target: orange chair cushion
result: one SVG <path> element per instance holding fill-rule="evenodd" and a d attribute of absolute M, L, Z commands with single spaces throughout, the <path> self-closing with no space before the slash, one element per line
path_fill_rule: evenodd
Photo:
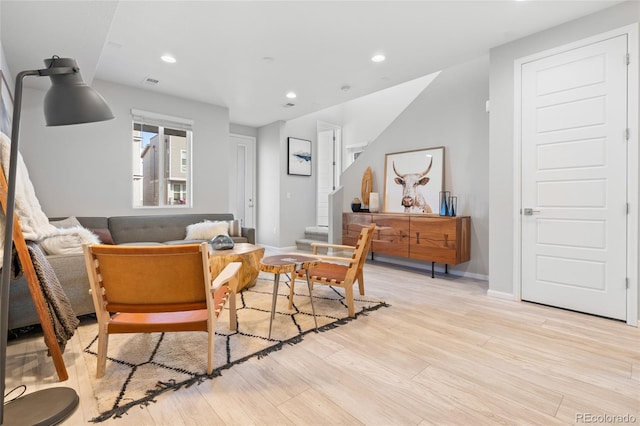
<path fill-rule="evenodd" d="M 322 281 L 335 281 L 340 284 L 345 279 L 348 268 L 346 265 L 322 262 L 317 266 L 309 270 L 310 277 L 313 279 L 322 279 Z M 302 278 L 306 277 L 304 268 L 296 271 L 297 275 Z"/>
<path fill-rule="evenodd" d="M 108 325 L 108 333 L 140 333 L 182 331 L 207 331 L 207 309 L 202 310 L 175 312 L 149 313 L 118 313 L 113 315 Z"/>

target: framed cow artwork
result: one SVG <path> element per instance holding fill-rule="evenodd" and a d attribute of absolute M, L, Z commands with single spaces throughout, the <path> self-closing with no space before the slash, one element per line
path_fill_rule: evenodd
<path fill-rule="evenodd" d="M 385 154 L 385 161 L 383 211 L 388 212 L 417 213 L 438 213 L 439 192 L 443 190 L 444 184 L 444 146 L 432 148 Z"/>

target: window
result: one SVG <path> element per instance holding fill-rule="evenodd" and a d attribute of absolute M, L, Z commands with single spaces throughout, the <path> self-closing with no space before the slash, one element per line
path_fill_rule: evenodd
<path fill-rule="evenodd" d="M 173 199 L 173 204 L 185 204 L 186 200 L 186 184 L 184 184 L 174 183 L 172 186 L 171 190 L 172 190 L 171 194 L 172 194 L 171 198 Z"/>
<path fill-rule="evenodd" d="M 182 173 L 186 173 L 187 171 L 187 151 L 185 150 L 181 150 L 180 153 L 181 167 L 181 171 Z"/>
<path fill-rule="evenodd" d="M 180 206 L 191 206 L 192 202 L 190 194 L 192 172 L 191 167 L 191 161 L 192 121 L 138 110 L 132 110 L 133 120 L 133 207 Z"/>

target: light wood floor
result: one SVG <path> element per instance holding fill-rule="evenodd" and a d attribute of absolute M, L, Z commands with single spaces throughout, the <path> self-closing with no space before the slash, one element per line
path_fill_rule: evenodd
<path fill-rule="evenodd" d="M 628 415 L 640 424 L 640 330 L 616 321 L 530 304 L 486 297 L 487 282 L 441 275 L 433 279 L 428 274 L 369 262 L 365 268 L 366 293 L 383 298 L 391 305 L 331 331 L 309 335 L 301 343 L 233 367 L 214 380 L 161 396 L 156 404 L 132 409 L 121 419 L 110 420 L 102 424 L 171 425 L 317 425 L 334 424 L 357 425 L 474 425 L 493 424 L 542 425 L 588 423 L 587 416 Z M 39 336 L 10 341 L 7 380 L 7 390 L 18 384 L 27 384 L 29 393 L 43 387 L 62 385 L 75 388 L 80 395 L 80 407 L 64 425 L 87 424 L 97 413 L 79 343 L 74 336 L 64 355 L 71 379 L 63 384 L 56 383 L 54 370 Z"/>

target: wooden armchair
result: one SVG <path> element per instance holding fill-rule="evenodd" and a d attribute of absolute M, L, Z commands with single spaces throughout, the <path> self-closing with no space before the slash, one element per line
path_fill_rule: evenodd
<path fill-rule="evenodd" d="M 353 286 L 356 280 L 358 281 L 360 295 L 364 295 L 363 267 L 370 247 L 376 225 L 372 224 L 362 230 L 355 246 L 340 245 L 321 243 L 313 243 L 314 256 L 323 260 L 318 266 L 309 269 L 309 277 L 311 284 L 317 283 L 339 287 L 345 289 L 345 297 L 350 317 L 355 317 Z M 351 257 L 325 256 L 317 254 L 318 248 L 328 248 L 351 252 Z M 301 269 L 292 274 L 290 288 L 289 309 L 292 309 L 295 283 L 296 278 L 306 279 L 306 271 Z"/>
<path fill-rule="evenodd" d="M 208 243 L 178 245 L 150 246 L 84 245 L 84 252 L 98 323 L 98 345 L 97 378 L 104 376 L 108 344 L 108 335 L 116 333 L 137 333 L 191 331 L 208 331 L 208 374 L 212 374 L 213 366 L 216 321 L 228 298 L 231 327 L 236 328 L 235 296 L 230 289 L 237 288 L 238 272 L 242 263 L 234 262 L 229 264 L 214 278 L 210 268 Z"/>

